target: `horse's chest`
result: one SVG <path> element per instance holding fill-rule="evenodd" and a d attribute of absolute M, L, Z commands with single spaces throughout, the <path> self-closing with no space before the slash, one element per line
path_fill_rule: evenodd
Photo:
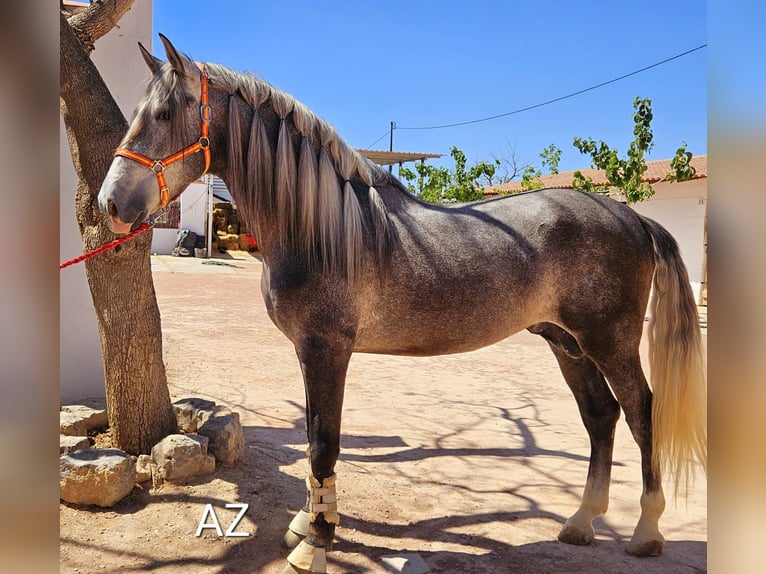
<path fill-rule="evenodd" d="M 268 266 L 264 265 L 263 272 L 261 278 L 261 290 L 264 303 L 269 317 L 276 326 L 291 339 L 290 334 L 295 331 L 294 325 L 295 321 L 294 317 L 295 313 L 290 302 L 289 298 L 285 296 L 284 289 L 279 289 L 279 281 L 275 281 L 275 277 Z"/>
<path fill-rule="evenodd" d="M 306 337 L 314 336 L 321 333 L 333 333 L 343 337 L 355 337 L 358 318 L 346 290 L 339 285 L 334 289 L 315 277 L 308 276 L 308 280 L 297 283 L 284 281 L 284 277 L 265 266 L 261 281 L 261 291 L 268 315 L 272 321 L 293 343 L 297 343 Z"/>

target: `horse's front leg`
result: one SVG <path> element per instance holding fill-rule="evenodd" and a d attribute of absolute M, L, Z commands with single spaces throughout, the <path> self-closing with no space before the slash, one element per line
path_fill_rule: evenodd
<path fill-rule="evenodd" d="M 340 337 L 317 336 L 306 338 L 296 349 L 304 378 L 306 397 L 306 419 L 309 447 L 310 471 L 307 481 L 308 496 L 306 504 L 292 522 L 285 538 L 287 544 L 295 547 L 288 557 L 288 565 L 284 573 L 326 572 L 325 557 L 333 541 L 335 526 L 339 521 L 335 491 L 335 476 L 334 469 L 340 448 L 341 415 L 346 372 L 353 345 L 351 340 Z"/>

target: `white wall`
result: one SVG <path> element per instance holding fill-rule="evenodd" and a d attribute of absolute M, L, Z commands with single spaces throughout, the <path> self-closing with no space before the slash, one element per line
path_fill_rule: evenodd
<path fill-rule="evenodd" d="M 208 200 L 207 185 L 200 181 L 190 185 L 182 194 L 180 198 L 181 228 L 177 229 L 154 229 L 151 250 L 153 254 L 169 255 L 174 246 L 179 229 L 189 229 L 199 235 L 206 235 L 207 229 L 207 214 Z"/>
<path fill-rule="evenodd" d="M 188 229 L 199 235 L 206 235 L 207 229 L 207 216 L 208 200 L 207 185 L 200 181 L 190 185 L 183 193 L 180 198 L 181 222 L 183 229 Z"/>
<path fill-rule="evenodd" d="M 70 403 L 105 396 L 103 367 L 95 314 L 83 264 L 77 264 L 60 271 L 60 399 L 62 403 Z M 115 28 L 97 42 L 91 56 L 126 118 L 130 118 L 133 110 L 143 92 L 149 77 L 149 72 L 137 48 L 138 41 L 151 50 L 152 0 L 137 1 Z M 82 244 L 75 216 L 75 195 L 77 182 L 63 125 L 61 121 L 60 141 L 60 261 L 68 260 L 82 253 Z"/>
<path fill-rule="evenodd" d="M 665 183 L 654 184 L 655 194 L 650 200 L 632 205 L 635 211 L 653 219 L 665 226 L 678 242 L 681 254 L 688 271 L 691 284 L 696 298 L 698 299 L 701 287 L 704 255 L 704 223 L 707 199 L 707 177 L 680 183 Z"/>

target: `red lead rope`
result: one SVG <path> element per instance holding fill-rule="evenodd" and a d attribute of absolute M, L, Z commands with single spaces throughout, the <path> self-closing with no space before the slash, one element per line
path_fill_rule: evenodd
<path fill-rule="evenodd" d="M 60 269 L 61 269 L 88 259 L 128 241 L 137 235 L 151 229 L 150 225 L 146 223 L 142 223 L 137 229 L 120 238 L 114 240 L 82 255 L 60 264 Z"/>

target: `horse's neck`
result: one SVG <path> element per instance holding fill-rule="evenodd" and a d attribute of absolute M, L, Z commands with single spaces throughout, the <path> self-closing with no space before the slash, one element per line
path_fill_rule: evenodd
<path fill-rule="evenodd" d="M 216 174 L 223 180 L 240 210 L 240 216 L 247 215 L 245 220 L 249 232 L 253 234 L 261 252 L 268 252 L 270 247 L 277 239 L 273 223 L 269 221 L 267 216 L 252 209 L 248 210 L 247 206 L 253 204 L 247 190 L 250 184 L 247 180 L 252 176 L 247 167 L 247 156 L 251 135 L 251 123 L 254 113 L 259 113 L 263 121 L 272 156 L 275 150 L 279 125 L 279 119 L 270 107 L 263 106 L 256 112 L 240 98 L 228 96 L 226 103 L 227 110 L 222 110 L 221 116 L 228 119 L 222 131 L 227 135 L 221 141 L 222 149 L 226 149 L 226 154 L 219 154 L 220 162 L 215 166 L 219 169 Z M 239 142 L 239 148 L 242 153 L 239 169 L 235 169 L 229 159 L 232 152 L 231 143 L 236 138 Z M 229 116 L 233 105 L 239 106 L 240 120 L 236 133 L 232 133 L 233 125 Z M 257 190 L 258 193 L 271 193 L 271 190 Z"/>
<path fill-rule="evenodd" d="M 275 168 L 272 174 L 271 186 L 267 188 L 258 187 L 247 189 L 250 184 L 244 180 L 259 180 L 253 173 L 258 170 L 247 157 L 248 149 L 252 146 L 253 130 L 251 124 L 256 112 L 265 133 L 271 159 L 268 163 L 274 166 L 280 134 L 281 120 L 271 103 L 263 103 L 255 113 L 244 101 L 237 98 L 228 102 L 228 113 L 222 115 L 236 114 L 240 121 L 232 121 L 232 117 L 228 118 L 228 136 L 233 136 L 225 144 L 227 151 L 224 155 L 230 159 L 238 156 L 232 150 L 234 145 L 240 149 L 242 165 L 236 165 L 234 161 L 220 167 L 219 175 L 224 181 L 242 210 L 246 215 L 246 221 L 265 257 L 274 249 L 279 249 L 284 242 L 275 220 L 274 206 L 277 175 Z M 416 207 L 419 202 L 394 179 L 378 173 L 372 177 L 373 185 L 381 199 L 385 210 L 393 215 Z M 284 121 L 291 136 L 291 146 L 298 161 L 302 137 L 289 113 Z M 353 173 L 351 180 L 358 191 L 366 185 L 358 173 Z M 263 205 L 271 203 L 271 212 L 267 209 L 258 209 L 253 206 Z M 300 202 L 299 194 L 294 193 L 295 202 Z M 326 190 L 317 189 L 316 193 L 326 193 Z M 333 163 L 340 161 L 334 157 Z"/>

